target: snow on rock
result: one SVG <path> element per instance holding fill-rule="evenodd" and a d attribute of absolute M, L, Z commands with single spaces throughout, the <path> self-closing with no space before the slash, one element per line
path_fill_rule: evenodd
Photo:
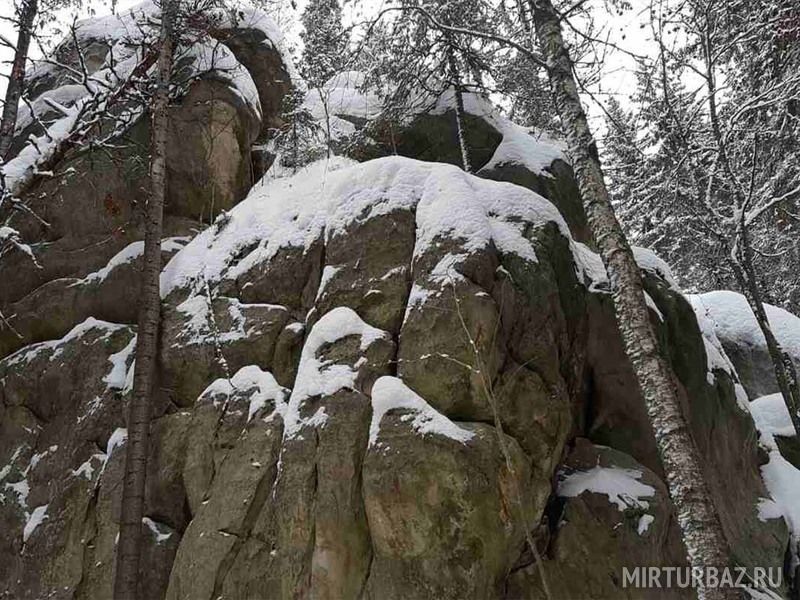
<path fill-rule="evenodd" d="M 20 479 L 14 483 L 7 482 L 3 484 L 2 489 L 11 492 L 18 506 L 24 511 L 27 520 L 26 529 L 30 526 L 29 535 L 45 517 L 47 506 L 40 506 L 31 513 L 28 509 L 28 499 L 30 492 L 29 476 L 42 459 L 58 450 L 58 445 L 52 445 L 40 453 L 36 453 L 31 456 L 26 467 L 19 471 Z M 21 455 L 24 447 L 20 445 L 12 455 L 8 464 L 0 470 L 0 483 L 11 473 L 12 467 Z M 5 504 L 7 496 L 0 494 L 0 504 Z"/>
<path fill-rule="evenodd" d="M 105 266 L 99 270 L 91 273 L 73 285 L 83 285 L 91 283 L 98 283 L 103 281 L 117 268 L 124 265 L 132 263 L 142 255 L 144 251 L 144 241 L 136 241 L 126 246 L 111 258 Z M 163 239 L 161 243 L 161 248 L 162 252 L 175 252 L 181 249 L 191 239 L 187 236 L 173 237 Z"/>
<path fill-rule="evenodd" d="M 27 543 L 27 542 L 36 529 L 44 520 L 48 518 L 47 514 L 48 504 L 36 507 L 27 517 L 27 520 L 23 529 L 23 543 Z"/>
<path fill-rule="evenodd" d="M 735 369 L 727 356 L 715 330 L 715 324 L 701 295 L 689 295 L 687 297 L 694 311 L 704 341 L 707 358 L 707 369 L 712 378 L 714 369 L 719 369 L 730 374 L 735 374 Z M 713 380 L 709 382 L 713 385 Z"/>
<path fill-rule="evenodd" d="M 637 528 L 637 532 L 640 536 L 645 534 L 648 530 L 651 524 L 654 522 L 655 518 L 653 515 L 645 514 L 639 518 Z"/>
<path fill-rule="evenodd" d="M 375 92 L 365 88 L 365 75 L 358 71 L 345 71 L 334 75 L 318 89 L 309 89 L 306 95 L 303 106 L 312 116 L 321 121 L 332 115 L 345 118 L 370 119 L 379 115 L 382 110 L 382 100 Z"/>
<path fill-rule="evenodd" d="M 712 320 L 715 331 L 718 336 L 743 346 L 766 347 L 766 342 L 753 313 L 744 296 L 733 291 L 713 291 L 697 296 L 704 306 L 708 317 Z M 775 335 L 783 350 L 800 361 L 800 318 L 781 308 L 765 304 L 766 314 Z"/>
<path fill-rule="evenodd" d="M 727 373 L 734 382 L 734 389 L 738 406 L 744 411 L 749 412 L 749 398 L 744 388 L 739 381 L 739 377 L 733 364 L 727 355 L 716 333 L 714 321 L 701 295 L 689 295 L 687 297 L 694 311 L 703 340 L 707 359 L 707 372 L 706 377 L 709 385 L 715 385 L 715 369 Z"/>
<path fill-rule="evenodd" d="M 421 397 L 403 383 L 398 377 L 384 376 L 377 379 L 373 387 L 371 396 L 373 413 L 370 428 L 369 446 L 377 445 L 382 418 L 391 410 L 404 410 L 408 413 L 401 418 L 405 421 L 410 421 L 414 430 L 422 435 L 434 434 L 444 436 L 465 444 L 475 436 L 472 432 L 461 427 L 434 409 Z"/>
<path fill-rule="evenodd" d="M 649 293 L 646 292 L 644 293 L 646 304 L 658 317 L 660 321 L 664 322 L 664 316 L 661 312 L 657 305 Z"/>
<path fill-rule="evenodd" d="M 6 187 L 14 194 L 21 185 L 37 172 L 37 167 L 51 156 L 60 142 L 69 136 L 81 111 L 95 96 L 102 97 L 98 105 L 101 110 L 116 87 L 126 80 L 144 57 L 143 48 L 148 47 L 147 41 L 156 37 L 159 8 L 155 2 L 148 0 L 119 13 L 100 18 L 92 18 L 76 22 L 76 35 L 83 45 L 101 41 L 108 46 L 105 62 L 89 75 L 86 85 L 76 85 L 72 79 L 65 85 L 44 92 L 32 101 L 33 112 L 26 106 L 21 111 L 20 128 L 28 125 L 37 117 L 53 112 L 55 106 L 62 115 L 49 125 L 47 133 L 38 137 L 35 144 L 28 144 L 11 160 L 2 166 Z M 207 35 L 197 37 L 191 46 L 177 49 L 177 58 L 184 62 L 191 59 L 191 76 L 212 71 L 215 78 L 224 82 L 236 93 L 255 115 L 262 116 L 257 88 L 249 72 L 225 45 Z M 266 38 L 261 43 L 277 49 L 284 65 L 292 78 L 297 79 L 291 58 L 283 43 L 283 36 L 270 17 L 261 11 L 251 8 L 243 8 L 233 11 L 208 11 L 208 16 L 216 20 L 214 29 L 226 28 L 251 28 L 260 30 Z M 39 62 L 28 74 L 28 81 L 58 73 L 63 74 L 68 67 Z M 73 43 L 71 38 L 64 41 L 59 48 L 69 49 Z M 129 109 L 141 114 L 142 106 Z"/>
<path fill-rule="evenodd" d="M 110 457 L 115 449 L 126 443 L 128 436 L 127 428 L 118 428 L 114 430 L 107 443 L 106 456 Z"/>
<path fill-rule="evenodd" d="M 125 390 L 133 375 L 133 362 L 132 358 L 135 352 L 137 340 L 137 336 L 133 336 L 127 345 L 120 351 L 111 355 L 108 360 L 112 365 L 111 371 L 102 378 L 108 389 L 119 390 Z"/>
<path fill-rule="evenodd" d="M 326 265 L 323 270 L 318 288 L 317 293 L 316 299 L 319 300 L 322 296 L 328 284 L 338 271 L 343 267 L 331 265 Z"/>
<path fill-rule="evenodd" d="M 90 317 L 78 324 L 60 339 L 41 342 L 24 347 L 0 361 L 8 365 L 13 365 L 23 362 L 28 362 L 42 352 L 51 352 L 48 360 L 52 361 L 60 357 L 63 352 L 63 347 L 70 342 L 81 338 L 93 331 L 98 331 L 102 334 L 93 343 L 105 341 L 116 331 L 127 328 L 127 326 L 108 322 Z"/>
<path fill-rule="evenodd" d="M 194 60 L 194 68 L 198 73 L 213 72 L 215 77 L 229 84 L 230 89 L 235 92 L 254 114 L 260 118 L 262 114 L 261 106 L 257 88 L 248 70 L 237 61 L 230 49 L 214 40 L 205 39 L 190 48 L 187 54 Z"/>
<path fill-rule="evenodd" d="M 482 168 L 491 169 L 508 164 L 520 164 L 539 176 L 550 177 L 549 169 L 555 160 L 567 161 L 564 144 L 546 133 L 523 127 L 513 122 L 494 107 L 489 99 L 477 93 L 464 93 L 463 98 L 465 113 L 480 118 L 501 134 L 502 138 L 492 157 Z M 345 71 L 332 76 L 320 89 L 309 89 L 304 100 L 304 107 L 325 129 L 330 121 L 332 139 L 338 139 L 356 132 L 354 124 L 380 118 L 384 109 L 382 97 L 378 90 L 365 85 L 366 78 L 364 73 L 357 71 Z M 405 101 L 403 123 L 408 124 L 422 114 L 440 115 L 455 109 L 455 90 L 451 87 L 435 98 L 427 92 L 413 94 Z"/>
<path fill-rule="evenodd" d="M 164 298 L 174 290 L 207 281 L 212 284 L 224 278 L 233 279 L 257 264 L 270 259 L 283 247 L 297 247 L 306 249 L 323 235 L 329 239 L 352 224 L 397 210 L 416 210 L 417 232 L 415 256 L 419 256 L 443 235 L 461 240 L 465 251 L 481 248 L 493 243 L 503 252 L 512 252 L 535 260 L 532 247 L 523 234 L 527 226 L 555 222 L 566 239 L 570 239 L 566 223 L 551 203 L 534 192 L 513 184 L 482 179 L 466 173 L 452 165 L 429 163 L 393 156 L 358 164 L 338 157 L 313 163 L 291 177 L 263 181 L 255 186 L 247 198 L 227 213 L 225 220 L 203 232 L 172 258 L 161 275 L 161 293 Z M 234 265 L 234 257 L 248 249 L 246 255 Z"/>
<path fill-rule="evenodd" d="M 649 248 L 633 246 L 632 248 L 636 262 L 642 270 L 649 272 L 657 276 L 663 280 L 674 290 L 679 292 L 681 291 L 668 264 Z"/>
<path fill-rule="evenodd" d="M 289 46 L 281 29 L 267 13 L 254 7 L 239 4 L 234 8 L 227 10 L 212 9 L 206 12 L 214 15 L 218 27 L 223 29 L 244 30 L 250 29 L 260 31 L 265 37 L 260 43 L 265 46 L 277 50 L 281 57 L 284 66 L 291 80 L 295 86 L 302 85 L 303 81 L 296 70 Z"/>
<path fill-rule="evenodd" d="M 610 291 L 607 274 L 601 256 L 592 250 L 586 245 L 580 242 L 573 242 L 572 251 L 577 273 L 583 284 L 590 292 L 601 293 Z"/>
<path fill-rule="evenodd" d="M 243 391 L 252 391 L 248 412 L 248 422 L 262 408 L 270 401 L 274 402 L 276 412 L 281 413 L 285 412 L 285 406 L 289 391 L 278 384 L 273 375 L 269 371 L 264 371 L 255 365 L 249 365 L 241 368 L 229 379 L 221 378 L 214 381 L 200 395 L 212 397 L 219 394 L 229 396 L 238 390 Z"/>
<path fill-rule="evenodd" d="M 581 242 L 572 241 L 572 251 L 577 271 L 585 286 L 592 292 L 609 292 L 610 288 L 607 274 L 600 255 Z M 674 291 L 681 291 L 668 264 L 651 250 L 647 248 L 633 246 L 632 249 L 636 263 L 642 270 L 658 277 L 666 283 Z M 663 316 L 649 295 L 646 299 L 647 304 L 656 311 L 659 317 L 663 320 Z"/>
<path fill-rule="evenodd" d="M 620 512 L 630 508 L 649 508 L 649 502 L 643 499 L 655 496 L 655 488 L 640 481 L 643 472 L 635 469 L 626 469 L 618 467 L 607 467 L 597 466 L 587 471 L 577 471 L 561 474 L 558 483 L 557 494 L 562 497 L 576 497 L 587 491 L 608 496 L 609 502 L 615 504 Z"/>
<path fill-rule="evenodd" d="M 329 396 L 340 390 L 354 387 L 358 370 L 350 365 L 332 362 L 318 357 L 318 352 L 325 346 L 349 336 L 359 336 L 362 352 L 378 339 L 390 339 L 389 334 L 365 323 L 352 309 L 345 307 L 337 307 L 324 315 L 311 329 L 302 350 L 295 384 L 290 397 L 285 422 L 284 437 L 289 438 L 296 436 L 304 425 L 322 426 L 327 418 L 322 406 L 310 419 L 301 417 L 300 410 L 305 400 L 315 396 Z"/>
<path fill-rule="evenodd" d="M 796 554 L 800 538 L 800 471 L 782 456 L 774 436 L 794 433 L 788 410 L 783 403 L 783 399 L 778 393 L 755 399 L 750 405 L 751 412 L 760 436 L 760 442 L 769 452 L 769 461 L 761 467 L 762 478 L 771 498 L 761 500 L 759 507 L 759 516 L 762 520 L 784 518 L 790 530 L 794 544 L 792 555 L 793 566 L 800 564 L 800 557 Z"/>
<path fill-rule="evenodd" d="M 794 429 L 788 408 L 781 393 L 776 393 L 761 397 L 752 401 L 749 406 L 752 415 L 757 428 L 762 435 L 783 436 L 789 437 L 794 435 Z"/>
<path fill-rule="evenodd" d="M 160 528 L 159 525 L 149 517 L 143 517 L 142 522 L 148 529 L 153 535 L 157 544 L 160 544 L 167 540 L 172 536 L 172 532 L 167 532 L 165 533 L 160 530 L 165 527 L 163 525 Z"/>
<path fill-rule="evenodd" d="M 55 110 L 54 105 L 58 107 L 58 111 L 63 112 L 63 108 L 68 108 L 72 106 L 86 95 L 86 89 L 83 85 L 77 84 L 68 84 L 51 90 L 47 90 L 37 97 L 34 101 L 30 102 L 30 107 L 26 104 L 19 107 L 19 112 L 15 129 L 15 134 L 19 134 L 27 127 L 33 123 L 35 117 L 40 117 Z"/>
<path fill-rule="evenodd" d="M 71 474 L 75 477 L 83 477 L 90 481 L 93 479 L 95 471 L 95 467 L 93 463 L 97 462 L 102 466 L 103 470 L 108 457 L 108 455 L 104 453 L 95 453 L 77 468 L 71 471 Z"/>
<path fill-rule="evenodd" d="M 548 169 L 555 160 L 569 161 L 565 153 L 565 144 L 544 133 L 520 126 L 502 115 L 487 98 L 475 93 L 465 93 L 463 97 L 465 113 L 481 118 L 495 128 L 503 137 L 490 160 L 481 168 L 490 169 L 506 164 L 520 164 L 536 174 L 550 177 Z M 452 88 L 441 94 L 431 114 L 440 114 L 455 108 L 455 93 Z"/>
<path fill-rule="evenodd" d="M 35 137 L 34 142 L 27 145 L 12 159 L 1 166 L 5 182 L 5 187 L 12 195 L 16 194 L 18 189 L 30 178 L 39 172 L 37 166 L 43 163 L 52 157 L 56 150 L 58 144 L 69 136 L 75 125 L 81 109 L 85 103 L 85 97 L 67 110 L 65 115 L 48 126 L 47 131 L 40 136 Z"/>
<path fill-rule="evenodd" d="M 152 0 L 147 0 L 119 13 L 97 18 L 89 18 L 76 22 L 76 32 L 80 38 L 85 39 L 114 41 L 137 35 L 140 25 L 158 17 L 159 9 Z"/>
<path fill-rule="evenodd" d="M 189 297 L 176 307 L 187 319 L 181 331 L 182 342 L 186 344 L 201 344 L 209 342 L 225 344 L 238 340 L 245 339 L 250 335 L 257 331 L 260 324 L 256 321 L 248 320 L 243 309 L 249 306 L 257 306 L 269 308 L 278 311 L 287 311 L 286 307 L 273 304 L 244 304 L 236 298 L 226 298 L 228 315 L 231 323 L 230 328 L 219 332 L 212 309 L 212 305 L 208 296 L 208 290 L 200 290 L 200 293 Z"/>

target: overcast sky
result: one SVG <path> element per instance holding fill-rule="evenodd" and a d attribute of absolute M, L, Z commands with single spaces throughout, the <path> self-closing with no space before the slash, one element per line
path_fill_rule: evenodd
<path fill-rule="evenodd" d="M 644 27 L 648 15 L 647 10 L 648 0 L 632 0 L 633 9 L 620 16 L 607 14 L 600 0 L 594 0 L 598 5 L 594 12 L 595 17 L 608 34 L 610 41 L 627 50 L 642 54 L 654 51 L 649 27 Z M 598 85 L 592 87 L 592 92 L 598 101 L 605 102 L 610 94 L 625 104 L 636 86 L 633 74 L 634 60 L 623 53 L 610 50 L 605 60 L 604 75 Z M 298 0 L 296 9 L 292 8 L 289 1 L 281 2 L 280 9 L 272 16 L 281 26 L 290 42 L 299 43 L 297 20 L 306 1 Z M 69 23 L 76 15 L 80 18 L 88 16 L 91 9 L 97 16 L 111 14 L 111 3 L 107 0 L 84 0 L 85 7 L 79 11 L 73 9 L 61 11 L 57 16 L 57 21 L 63 24 Z M 360 20 L 363 6 L 370 3 L 350 1 L 342 2 L 346 22 Z M 596 127 L 602 127 L 602 111 L 596 106 L 591 98 L 585 97 L 586 102 Z M 10 71 L 10 62 L 13 55 L 9 49 L 2 47 L 0 51 L 1 69 L 4 75 Z M 9 23 L 0 19 L 0 35 L 16 42 L 16 32 Z M 14 13 L 14 0 L 0 0 L 0 15 L 7 16 Z M 117 13 L 138 4 L 140 0 L 117 0 Z M 4 76 L 0 81 L 0 98 L 5 95 L 6 81 Z M 40 48 L 32 47 L 31 58 L 39 58 L 42 53 Z"/>

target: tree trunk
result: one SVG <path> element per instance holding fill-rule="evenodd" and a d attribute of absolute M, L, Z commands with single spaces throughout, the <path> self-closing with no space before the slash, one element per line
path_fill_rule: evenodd
<path fill-rule="evenodd" d="M 157 356 L 157 344 L 160 314 L 159 278 L 161 267 L 162 214 L 166 187 L 166 145 L 168 129 L 168 111 L 169 89 L 173 57 L 173 23 L 176 0 L 163 0 L 158 64 L 157 85 L 151 108 L 151 191 L 146 210 L 144 261 L 138 323 L 133 393 L 128 420 L 128 436 L 114 594 L 115 600 L 136 600 L 139 596 L 141 537 L 151 411 L 150 400 Z"/>
<path fill-rule="evenodd" d="M 447 53 L 447 58 L 450 83 L 454 87 L 455 109 L 455 115 L 457 134 L 462 160 L 462 167 L 465 172 L 471 172 L 471 167 L 468 148 L 465 137 L 465 133 L 463 120 L 464 116 L 464 109 L 463 92 L 454 53 L 452 46 L 448 46 Z"/>
<path fill-rule="evenodd" d="M 566 136 L 574 170 L 593 236 L 599 248 L 611 284 L 616 315 L 626 353 L 632 364 L 642 393 L 666 476 L 667 482 L 692 567 L 732 567 L 729 549 L 717 514 L 706 484 L 699 455 L 680 407 L 674 377 L 669 366 L 660 353 L 658 342 L 650 322 L 639 268 L 613 210 L 603 178 L 596 145 L 589 128 L 572 73 L 572 64 L 562 35 L 559 17 L 550 0 L 530 0 L 536 32 L 546 64 L 554 99 Z M 702 597 L 711 599 L 739 597 L 733 590 L 706 589 L 698 591 Z"/>
<path fill-rule="evenodd" d="M 705 65 L 704 77 L 708 94 L 708 109 L 712 132 L 717 148 L 717 154 L 733 187 L 736 200 L 736 210 L 739 215 L 735 224 L 735 231 L 732 235 L 733 241 L 733 249 L 730 257 L 735 277 L 753 312 L 760 329 L 765 338 L 767 347 L 779 389 L 790 416 L 796 435 L 800 437 L 800 417 L 798 411 L 800 400 L 794 369 L 790 359 L 787 369 L 786 359 L 771 329 L 763 303 L 763 297 L 753 263 L 753 251 L 749 240 L 748 227 L 746 220 L 749 199 L 736 184 L 736 175 L 729 159 L 725 141 L 720 124 L 716 96 L 718 92 L 715 79 L 712 36 L 711 31 L 717 24 L 705 20 L 703 31 L 703 54 Z M 756 168 L 757 133 L 754 136 L 753 175 Z"/>
<path fill-rule="evenodd" d="M 746 228 L 742 225 L 738 236 L 740 243 L 740 251 L 741 259 L 735 256 L 735 250 L 732 257 L 735 276 L 739 283 L 741 290 L 748 302 L 766 342 L 768 353 L 772 362 L 777 384 L 791 418 L 796 436 L 800 436 L 800 416 L 797 411 L 800 406 L 796 381 L 784 362 L 786 358 L 782 349 L 770 326 L 764 305 L 761 291 L 753 263 L 752 250 Z M 791 359 L 787 359 L 792 370 Z"/>
<path fill-rule="evenodd" d="M 24 90 L 25 76 L 25 71 L 30 43 L 32 36 L 34 23 L 38 12 L 38 0 L 28 0 L 23 3 L 20 14 L 19 29 L 11 73 L 8 82 L 0 127 L 0 160 L 6 158 L 12 143 L 17 121 L 19 102 Z"/>

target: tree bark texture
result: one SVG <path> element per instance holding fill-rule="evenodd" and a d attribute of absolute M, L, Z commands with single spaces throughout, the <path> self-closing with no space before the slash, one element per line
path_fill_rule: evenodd
<path fill-rule="evenodd" d="M 114 592 L 115 600 L 136 600 L 139 596 L 141 541 L 151 410 L 151 397 L 157 357 L 160 310 L 159 278 L 161 267 L 161 248 L 163 207 L 166 187 L 166 145 L 168 130 L 168 112 L 169 88 L 173 58 L 173 23 L 176 0 L 163 0 L 156 89 L 151 106 L 151 191 L 146 210 L 144 261 L 138 323 L 133 391 L 128 421 L 128 436 Z"/>
<path fill-rule="evenodd" d="M 566 137 L 577 181 L 594 239 L 601 253 L 611 286 L 617 320 L 627 355 L 631 362 L 644 399 L 691 566 L 696 567 L 732 567 L 729 548 L 705 480 L 699 454 L 680 406 L 674 375 L 659 348 L 658 341 L 649 319 L 640 271 L 612 207 L 604 181 L 597 150 L 580 100 L 569 54 L 562 35 L 560 19 L 550 0 L 530 0 L 535 28 L 547 69 L 552 91 Z M 736 590 L 700 589 L 700 596 L 708 599 L 739 598 Z"/>
<path fill-rule="evenodd" d="M 38 11 L 38 0 L 25 0 L 20 11 L 19 28 L 11 72 L 8 82 L 0 125 L 0 159 L 6 159 L 10 148 L 12 144 L 17 121 L 19 102 L 24 91 L 25 79 L 25 71 L 30 43 L 33 33 L 33 29 Z"/>

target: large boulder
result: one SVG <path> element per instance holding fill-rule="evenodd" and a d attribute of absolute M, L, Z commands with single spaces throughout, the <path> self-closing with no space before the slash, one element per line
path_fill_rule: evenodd
<path fill-rule="evenodd" d="M 546 504 L 546 496 L 533 493 L 542 483 L 531 479 L 531 463 L 514 438 L 498 432 L 490 425 L 479 423 L 455 423 L 438 412 L 397 378 L 385 377 L 377 381 L 372 394 L 373 412 L 369 444 L 363 470 L 363 494 L 374 556 L 366 585 L 368 596 L 378 598 L 485 598 L 501 596 L 507 576 L 525 541 L 525 530 L 531 528 Z"/>
<path fill-rule="evenodd" d="M 662 567 L 685 568 L 687 564 L 674 512 L 665 485 L 657 475 L 625 454 L 607 447 L 593 445 L 580 437 L 559 470 L 557 489 L 558 498 L 550 527 L 557 532 L 542 563 L 526 564 L 509 578 L 507 593 L 512 598 L 546 598 L 543 578 L 553 600 L 579 598 L 603 600 L 614 598 L 694 598 L 690 589 L 637 589 L 624 580 L 625 567 L 632 574 L 636 568 Z"/>
<path fill-rule="evenodd" d="M 773 365 L 768 352 L 764 336 L 744 295 L 729 291 L 715 291 L 692 296 L 692 302 L 698 311 L 704 313 L 737 373 L 744 388 L 751 399 L 779 392 Z M 769 324 L 781 348 L 794 363 L 796 371 L 800 371 L 800 318 L 781 308 L 766 304 L 765 308 Z"/>
<path fill-rule="evenodd" d="M 748 567 L 782 564 L 788 536 L 785 525 L 779 521 L 763 522 L 758 509 L 761 499 L 769 496 L 759 472 L 763 459 L 753 421 L 748 409 L 747 396 L 736 378 L 736 373 L 722 362 L 716 344 L 706 336 L 707 324 L 700 321 L 688 299 L 677 290 L 666 266 L 645 255 L 639 259 L 648 266 L 645 272 L 645 288 L 651 310 L 651 321 L 658 335 L 662 349 L 676 377 L 676 390 L 700 456 L 704 473 L 737 564 Z M 588 358 L 593 396 L 588 418 L 588 437 L 593 441 L 623 451 L 662 477 L 663 472 L 651 428 L 632 368 L 626 359 L 616 328 L 610 297 L 599 294 L 593 300 L 591 326 L 597 328 L 590 334 Z"/>
<path fill-rule="evenodd" d="M 472 93 L 463 93 L 462 127 L 459 131 L 456 115 L 456 99 L 453 89 L 447 89 L 435 96 L 411 98 L 409 104 L 398 119 L 393 110 L 384 111 L 381 95 L 369 86 L 364 74 L 357 71 L 346 71 L 335 75 L 318 89 L 309 89 L 303 106 L 329 134 L 337 151 L 360 161 L 395 155 L 426 161 L 443 162 L 463 167 L 462 141 L 467 150 L 470 170 L 481 177 L 514 183 L 526 187 L 550 200 L 559 209 L 575 240 L 591 243 L 591 235 L 574 176 L 562 144 L 546 133 L 519 126 L 504 116 L 483 96 Z"/>
<path fill-rule="evenodd" d="M 17 301 L 8 305 L 9 322 L 11 326 L 0 329 L 0 356 L 5 356 L 24 345 L 61 337 L 75 325 L 91 317 L 115 323 L 137 323 L 137 303 L 130 301 L 131 290 L 141 289 L 141 267 L 144 242 L 132 242 L 111 258 L 105 266 L 82 277 L 61 277 L 48 281 Z M 162 260 L 166 261 L 188 241 L 188 236 L 162 239 Z"/>
<path fill-rule="evenodd" d="M 84 555 L 87 544 L 87 530 L 93 517 L 97 490 L 96 481 L 115 445 L 113 432 L 124 425 L 122 395 L 131 363 L 135 335 L 130 327 L 88 319 L 60 339 L 29 346 L 0 361 L 0 400 L 2 407 L 3 438 L 0 461 L 7 466 L 2 472 L 0 519 L 4 525 L 3 562 L 9 567 L 2 570 L 2 587 L 20 598 L 37 598 L 56 592 L 58 597 L 71 597 L 80 584 L 84 570 L 88 568 Z"/>
<path fill-rule="evenodd" d="M 101 94 L 106 87 L 75 85 L 73 73 L 85 67 L 89 76 L 111 88 L 123 85 L 118 76 L 149 60 L 134 35 L 150 35 L 155 5 L 147 2 L 121 14 L 77 23 L 74 36 L 56 48 L 56 63 L 41 63 L 29 75 L 31 104 L 22 110 L 10 160 L 4 165 L 5 183 L 30 210 L 17 211 L 10 223 L 32 250 L 34 259 L 22 252 L 4 254 L 0 272 L 5 284 L 0 291 L 0 311 L 9 318 L 0 323 L 0 357 L 23 345 L 59 336 L 90 315 L 128 323 L 135 322 L 136 302 L 120 301 L 138 286 L 137 276 L 122 268 L 98 287 L 95 275 L 114 266 L 144 235 L 144 201 L 149 193 L 148 153 L 150 120 L 145 109 L 123 93 L 117 103 L 112 103 L 92 132 L 96 137 L 107 138 L 112 146 L 79 145 L 68 150 L 49 171 L 34 178 L 32 186 L 18 187 L 34 169 L 41 149 L 46 154 L 68 134 L 73 113 L 90 101 L 89 87 Z M 214 15 L 213 36 L 201 35 L 190 48 L 182 49 L 177 77 L 185 80 L 180 100 L 170 107 L 167 147 L 167 188 L 164 225 L 164 237 L 189 236 L 240 201 L 254 183 L 250 150 L 267 122 L 273 127 L 292 77 L 278 32 L 271 20 L 258 11 L 246 11 L 236 15 Z M 37 317 L 38 312 L 56 305 L 64 308 L 45 323 Z M 39 139 L 35 145 L 26 141 L 32 136 Z"/>
<path fill-rule="evenodd" d="M 577 240 L 554 204 L 523 186 L 469 175 L 456 166 L 393 156 L 360 163 L 336 157 L 309 165 L 295 175 L 266 181 L 171 256 L 161 275 L 162 312 L 145 511 L 146 553 L 142 594 L 155 598 L 542 598 L 541 571 L 558 598 L 637 596 L 620 585 L 625 565 L 677 566 L 683 559 L 660 463 L 635 378 L 624 354 L 600 258 Z M 8 534 L 0 545 L 0 563 L 11 565 L 0 581 L 9 596 L 103 598 L 111 594 L 135 338 L 133 327 L 88 319 L 59 338 L 22 347 L 0 361 L 0 522 Z M 745 566 L 782 566 L 789 540 L 783 517 L 793 523 L 785 486 L 762 483 L 784 467 L 770 446 L 769 463 L 759 450 L 743 387 L 713 328 L 675 287 L 668 268 L 651 253 L 637 248 L 654 327 L 673 370 L 684 410 L 736 561 Z M 92 271 L 133 275 L 134 265 L 104 259 Z M 102 284 L 96 304 L 74 303 L 84 311 L 106 309 Z M 124 320 L 134 313 L 130 306 L 108 316 Z"/>

